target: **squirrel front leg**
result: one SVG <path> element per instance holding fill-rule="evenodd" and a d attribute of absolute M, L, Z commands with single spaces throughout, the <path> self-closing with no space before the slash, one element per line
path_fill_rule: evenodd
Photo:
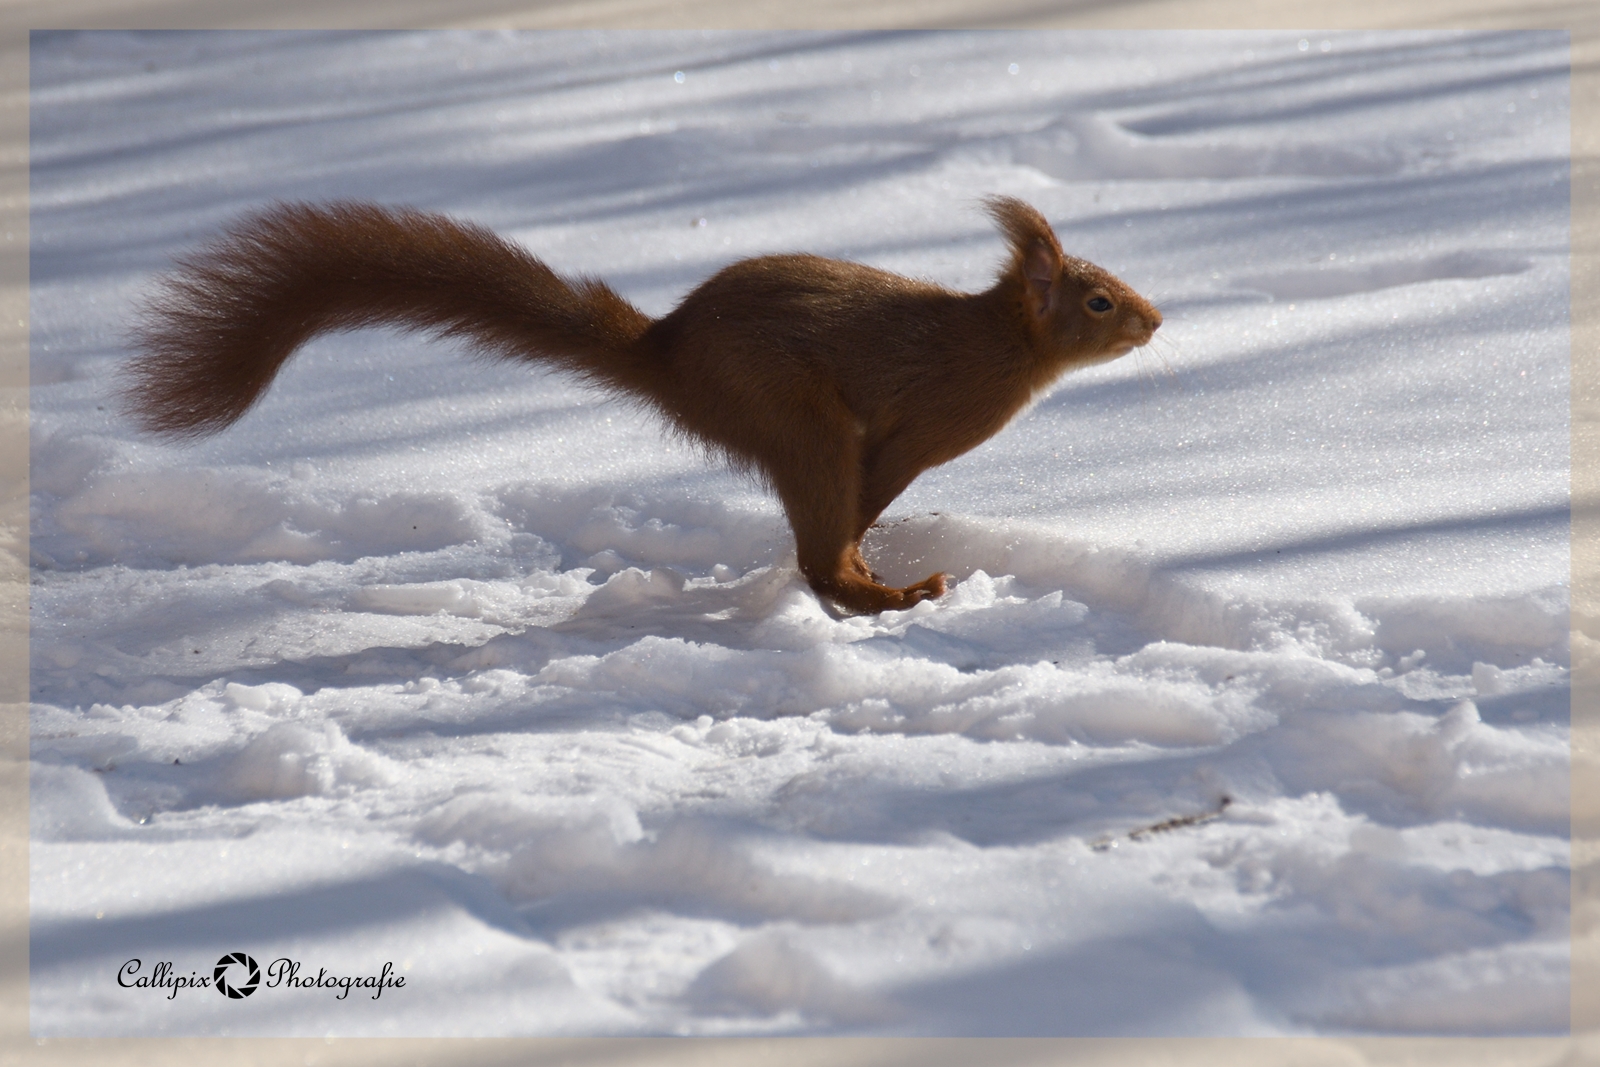
<path fill-rule="evenodd" d="M 880 584 L 881 580 L 861 557 L 858 544 L 889 504 L 900 495 L 927 465 L 916 452 L 911 438 L 903 434 L 897 434 L 867 446 L 861 465 L 857 511 L 851 553 L 851 565 L 859 573 Z M 944 574 L 933 574 L 921 582 L 898 591 L 904 594 L 918 593 L 912 603 L 924 598 L 942 596 L 945 591 Z"/>
<path fill-rule="evenodd" d="M 912 440 L 905 434 L 896 434 L 870 445 L 864 450 L 858 493 L 857 519 L 855 537 L 858 542 L 893 500 L 897 498 L 928 465 L 915 452 Z"/>

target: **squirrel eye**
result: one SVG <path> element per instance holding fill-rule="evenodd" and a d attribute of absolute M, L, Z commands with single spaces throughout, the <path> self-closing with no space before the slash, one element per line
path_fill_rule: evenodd
<path fill-rule="evenodd" d="M 1110 310 L 1113 306 L 1112 302 L 1108 299 L 1098 295 L 1091 298 L 1087 301 L 1087 307 L 1091 310 L 1097 313 L 1103 313 Z"/>

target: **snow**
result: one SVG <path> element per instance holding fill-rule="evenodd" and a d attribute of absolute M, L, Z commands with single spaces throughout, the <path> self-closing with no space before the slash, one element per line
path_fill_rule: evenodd
<path fill-rule="evenodd" d="M 1564 1033 L 1568 1014 L 1568 54 L 1563 33 L 36 34 L 32 50 L 32 1028 L 35 1035 L 1117 1034 Z M 171 258 L 268 201 L 357 197 L 450 212 L 507 233 L 562 271 L 600 275 L 653 315 L 736 257 L 804 249 L 977 290 L 989 283 L 1002 247 L 977 202 L 992 192 L 1023 197 L 1053 220 L 1068 251 L 1103 265 L 1160 304 L 1167 321 L 1149 349 L 1068 378 L 992 441 L 912 484 L 869 537 L 868 558 L 895 582 L 948 571 L 952 591 L 903 613 L 841 618 L 804 587 L 776 503 L 636 410 L 553 373 L 471 361 L 444 343 L 376 330 L 315 341 L 240 425 L 190 447 L 140 437 L 115 402 L 129 326 Z M 242 1000 L 204 988 L 119 987 L 127 960 L 199 980 L 236 950 L 260 962 L 264 986 Z M 378 991 L 267 984 L 279 958 L 336 977 L 403 976 Z"/>

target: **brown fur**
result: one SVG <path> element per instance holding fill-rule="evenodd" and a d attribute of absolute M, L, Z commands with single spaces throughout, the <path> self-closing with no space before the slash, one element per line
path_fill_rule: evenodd
<path fill-rule="evenodd" d="M 882 585 L 861 558 L 858 542 L 884 509 L 921 471 L 955 458 L 990 437 L 1064 371 L 1113 358 L 1147 342 L 1162 320 L 1158 311 L 1107 271 L 1064 254 L 1046 220 L 1022 201 L 996 197 L 987 206 L 1010 242 L 1010 257 L 993 288 L 968 295 L 857 264 L 806 255 L 765 256 L 737 262 L 711 277 L 662 319 L 652 320 L 597 279 L 564 279 L 527 252 L 480 227 L 436 215 L 359 203 L 279 206 L 248 220 L 179 265 L 139 329 L 127 398 L 144 429 L 173 437 L 196 437 L 224 429 L 251 408 L 299 345 L 321 332 L 384 324 L 462 337 L 490 356 L 552 363 L 657 409 L 674 427 L 764 477 L 777 492 L 794 531 L 801 571 L 818 594 L 851 611 L 900 609 L 945 592 L 942 573 L 900 590 Z M 1112 306 L 1097 313 L 1088 304 L 1099 298 Z"/>

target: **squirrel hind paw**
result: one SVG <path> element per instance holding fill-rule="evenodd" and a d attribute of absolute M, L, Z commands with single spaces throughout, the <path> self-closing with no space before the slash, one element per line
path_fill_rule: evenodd
<path fill-rule="evenodd" d="M 924 600 L 942 596 L 946 590 L 945 574 L 935 574 L 916 584 L 902 588 L 893 588 L 847 571 L 830 581 L 813 582 L 812 587 L 817 594 L 852 614 L 873 614 L 893 610 L 905 610 Z"/>

